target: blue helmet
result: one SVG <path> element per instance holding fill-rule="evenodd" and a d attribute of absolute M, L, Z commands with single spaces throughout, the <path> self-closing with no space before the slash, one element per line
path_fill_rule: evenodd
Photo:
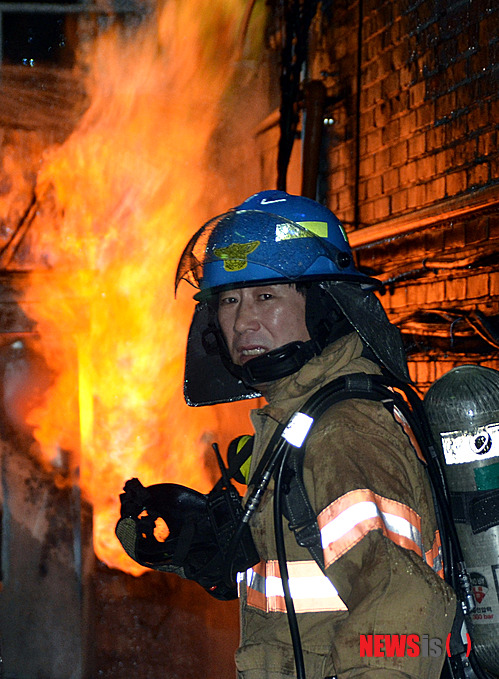
<path fill-rule="evenodd" d="M 379 281 L 363 274 L 356 269 L 349 244 L 341 223 L 329 209 L 310 199 L 275 190 L 268 190 L 255 194 L 236 207 L 210 220 L 193 236 L 182 255 L 177 272 L 176 287 L 183 278 L 201 290 L 194 298 L 202 300 L 222 289 L 271 283 L 313 280 L 339 280 L 355 282 L 371 288 L 379 287 Z"/>
<path fill-rule="evenodd" d="M 269 190 L 255 194 L 236 207 L 210 220 L 193 236 L 182 254 L 176 274 L 175 287 L 184 279 L 200 290 L 194 297 L 199 302 L 195 310 L 188 337 L 184 381 L 184 394 L 187 404 L 196 406 L 227 402 L 259 396 L 258 385 L 281 378 L 296 371 L 341 333 L 355 330 L 384 367 L 401 380 L 409 379 L 404 350 L 398 329 L 390 323 L 373 289 L 381 287 L 381 282 L 358 271 L 345 233 L 338 219 L 329 209 L 310 199 L 275 190 Z M 232 365 L 216 316 L 216 305 L 211 302 L 218 292 L 225 289 L 283 283 L 308 283 L 306 287 L 306 318 L 311 339 L 306 342 L 294 342 L 252 359 L 242 367 Z"/>

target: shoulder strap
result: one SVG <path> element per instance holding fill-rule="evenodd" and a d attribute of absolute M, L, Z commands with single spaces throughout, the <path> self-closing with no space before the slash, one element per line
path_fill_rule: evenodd
<path fill-rule="evenodd" d="M 303 462 L 306 448 L 302 446 L 287 457 L 286 464 L 285 494 L 283 498 L 283 504 L 284 514 L 289 523 L 289 528 L 293 531 L 298 545 L 306 548 L 322 570 L 325 570 L 324 559 L 319 528 L 316 514 L 310 502 L 303 478 Z M 300 411 L 313 418 L 315 424 L 322 414 L 334 404 L 347 399 L 359 396 L 359 392 L 363 394 L 372 392 L 372 376 L 362 373 L 356 373 L 341 377 L 326 385 L 313 395 Z"/>
<path fill-rule="evenodd" d="M 294 533 L 297 543 L 308 551 L 324 572 L 324 560 L 319 527 L 316 514 L 310 502 L 303 478 L 303 463 L 305 452 L 305 446 L 294 449 L 293 454 L 287 456 L 286 463 L 285 494 L 283 500 L 284 515 L 289 523 L 289 527 Z M 352 373 L 335 380 L 321 388 L 300 410 L 313 419 L 315 424 L 322 415 L 334 404 L 347 399 L 356 398 L 375 400 L 383 403 L 392 414 L 395 406 L 395 395 L 392 388 L 402 389 L 402 384 L 381 376 L 362 373 Z M 407 416 L 409 407 L 401 396 L 396 405 Z"/>

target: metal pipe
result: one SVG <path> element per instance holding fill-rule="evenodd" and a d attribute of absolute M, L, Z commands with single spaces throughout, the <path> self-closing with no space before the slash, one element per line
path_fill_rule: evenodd
<path fill-rule="evenodd" d="M 323 124 L 324 124 L 324 110 L 326 98 L 326 89 L 322 81 L 312 80 L 305 84 L 304 88 L 305 96 L 305 111 L 304 134 L 302 153 L 302 180 L 301 195 L 315 200 L 317 193 L 317 181 L 319 166 Z"/>
<path fill-rule="evenodd" d="M 355 158 L 354 169 L 355 173 L 354 186 L 354 221 L 355 229 L 358 230 L 360 226 L 360 152 L 361 106 L 362 68 L 363 21 L 364 19 L 364 11 L 363 0 L 359 0 L 358 9 L 357 57 L 356 93 L 355 102 Z"/>

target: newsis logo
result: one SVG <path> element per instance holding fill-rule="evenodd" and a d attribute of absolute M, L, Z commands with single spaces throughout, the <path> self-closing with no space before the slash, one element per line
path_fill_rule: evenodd
<path fill-rule="evenodd" d="M 370 635 L 360 635 L 360 657 L 385 657 L 389 658 L 400 657 L 440 657 L 445 651 L 450 657 L 450 633 L 445 643 L 440 638 L 430 638 L 429 635 L 405 634 L 390 634 L 386 635 L 380 634 L 372 634 Z M 467 657 L 471 649 L 471 640 L 467 633 Z"/>

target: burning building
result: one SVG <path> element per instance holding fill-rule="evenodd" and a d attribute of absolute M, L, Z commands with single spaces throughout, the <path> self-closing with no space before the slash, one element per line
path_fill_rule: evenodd
<path fill-rule="evenodd" d="M 324 201 L 343 221 L 360 266 L 385 282 L 380 300 L 405 337 L 412 375 L 422 394 L 434 380 L 457 364 L 474 363 L 499 369 L 498 183 L 498 10 L 492 2 L 389 2 L 360 0 L 339 2 L 255 1 L 165 2 L 157 7 L 140 3 L 52 4 L 3 3 L 0 8 L 3 53 L 0 121 L 2 152 L 0 184 L 2 401 L 0 405 L 2 516 L 0 626 L 4 675 L 10 679 L 144 676 L 197 677 L 201 661 L 207 678 L 234 676 L 231 654 L 237 642 L 237 607 L 217 602 L 173 576 L 145 572 L 127 558 L 113 534 L 124 480 L 138 475 L 145 484 L 171 480 L 206 491 L 215 480 L 209 449 L 214 438 L 223 444 L 246 429 L 247 406 L 196 410 L 184 407 L 181 392 L 185 338 L 192 307 L 187 297 L 174 301 L 172 287 L 177 259 L 186 240 L 205 219 L 263 188 L 282 188 Z"/>

